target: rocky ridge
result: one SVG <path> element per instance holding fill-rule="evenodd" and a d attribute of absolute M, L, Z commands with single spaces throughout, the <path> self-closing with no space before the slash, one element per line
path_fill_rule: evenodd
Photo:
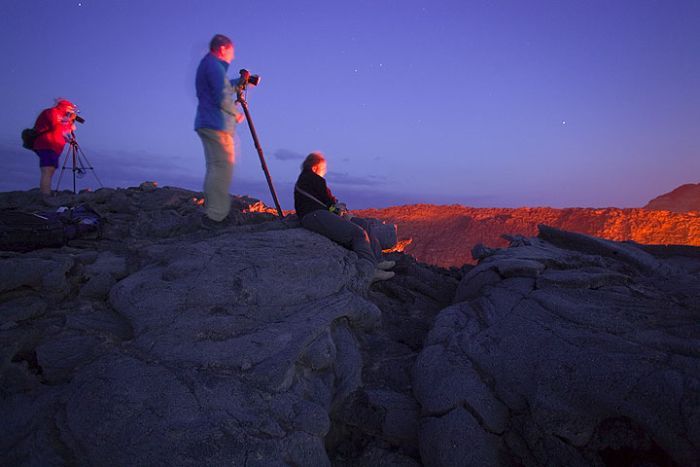
<path fill-rule="evenodd" d="M 470 251 L 476 244 L 483 244 L 493 247 L 506 247 L 509 243 L 501 237 L 507 235 L 537 236 L 539 223 L 568 231 L 581 233 L 616 241 L 633 241 L 644 244 L 668 244 L 700 246 L 700 212 L 675 212 L 644 209 L 592 208 L 571 208 L 565 209 L 543 208 L 473 208 L 456 205 L 442 206 L 424 204 L 358 211 L 358 215 L 378 218 L 397 224 L 401 241 L 405 246 L 403 250 L 423 262 L 444 267 L 459 266 L 466 263 L 474 263 Z"/>
<path fill-rule="evenodd" d="M 644 208 L 651 210 L 663 210 L 681 213 L 691 211 L 700 211 L 700 183 L 696 184 L 686 184 L 678 187 L 670 192 L 659 196 L 650 201 Z"/>
<path fill-rule="evenodd" d="M 650 249 L 543 228 L 539 239 L 513 238 L 509 249 L 476 248 L 479 266 L 447 270 L 419 263 L 407 255 L 395 252 L 397 278 L 370 286 L 357 272 L 355 254 L 300 227 L 292 219 L 280 221 L 259 201 L 235 196 L 230 223 L 214 232 L 200 227 L 201 193 L 143 185 L 139 188 L 60 196 L 53 204 L 87 203 L 106 218 L 102 238 L 71 241 L 67 246 L 24 253 L 0 252 L 1 413 L 0 461 L 4 465 L 124 464 L 177 465 L 621 465 L 616 461 L 642 458 L 652 465 L 693 465 L 698 454 L 700 341 L 699 314 L 700 255 L 696 249 Z M 1 208 L 47 210 L 36 192 L 0 193 Z"/>

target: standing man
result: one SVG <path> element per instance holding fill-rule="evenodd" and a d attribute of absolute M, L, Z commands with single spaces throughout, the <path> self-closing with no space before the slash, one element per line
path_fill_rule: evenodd
<path fill-rule="evenodd" d="M 231 202 L 229 192 L 235 158 L 233 139 L 236 125 L 242 121 L 244 116 L 236 106 L 237 90 L 237 80 L 229 80 L 226 75 L 230 63 L 234 57 L 234 47 L 232 41 L 224 35 L 218 34 L 210 40 L 210 51 L 201 61 L 198 67 L 196 77 L 196 88 L 198 104 L 195 122 L 195 129 L 202 141 L 206 160 L 206 172 L 204 186 L 206 215 L 203 220 L 204 226 L 214 226 L 221 225 L 229 214 Z"/>
<path fill-rule="evenodd" d="M 66 143 L 70 138 L 70 134 L 75 128 L 74 124 L 77 110 L 76 106 L 68 100 L 59 98 L 55 106 L 42 111 L 35 122 L 34 128 L 38 134 L 32 148 L 38 156 L 41 174 L 40 179 L 40 190 L 43 195 L 50 195 L 52 178 Z"/>

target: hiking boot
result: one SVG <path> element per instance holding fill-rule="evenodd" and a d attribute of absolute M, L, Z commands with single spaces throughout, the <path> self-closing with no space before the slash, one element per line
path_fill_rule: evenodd
<path fill-rule="evenodd" d="M 373 277 L 371 282 L 382 281 L 390 279 L 394 277 L 395 273 L 391 271 L 386 271 L 379 269 L 375 269 Z"/>
<path fill-rule="evenodd" d="M 228 224 L 228 217 L 221 221 L 217 221 L 213 220 L 206 215 L 201 217 L 201 227 L 207 230 L 217 230 L 222 228 Z"/>
<path fill-rule="evenodd" d="M 388 260 L 387 260 L 379 262 L 376 266 L 376 268 L 383 270 L 388 270 L 393 268 L 396 264 L 396 262 L 394 261 Z"/>

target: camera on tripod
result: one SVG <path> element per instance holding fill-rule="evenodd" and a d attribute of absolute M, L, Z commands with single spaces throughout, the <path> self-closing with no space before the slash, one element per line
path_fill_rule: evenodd
<path fill-rule="evenodd" d="M 82 117 L 78 115 L 79 110 L 68 111 L 68 115 L 72 120 L 77 122 L 81 124 L 85 123 L 85 119 Z"/>
<path fill-rule="evenodd" d="M 249 71 L 245 69 L 241 69 L 239 73 L 240 73 L 239 86 L 244 87 L 248 84 L 252 84 L 253 86 L 257 86 L 261 79 L 259 75 L 251 75 Z"/>

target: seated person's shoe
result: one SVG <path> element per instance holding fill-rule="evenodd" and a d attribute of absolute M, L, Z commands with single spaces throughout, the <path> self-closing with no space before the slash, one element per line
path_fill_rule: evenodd
<path fill-rule="evenodd" d="M 396 263 L 395 261 L 387 260 L 379 262 L 376 266 L 377 268 L 383 270 L 388 270 L 394 267 Z"/>
<path fill-rule="evenodd" d="M 374 274 L 372 280 L 372 282 L 381 281 L 387 280 L 393 278 L 395 275 L 395 273 L 390 271 L 386 271 L 379 269 L 375 269 Z"/>

